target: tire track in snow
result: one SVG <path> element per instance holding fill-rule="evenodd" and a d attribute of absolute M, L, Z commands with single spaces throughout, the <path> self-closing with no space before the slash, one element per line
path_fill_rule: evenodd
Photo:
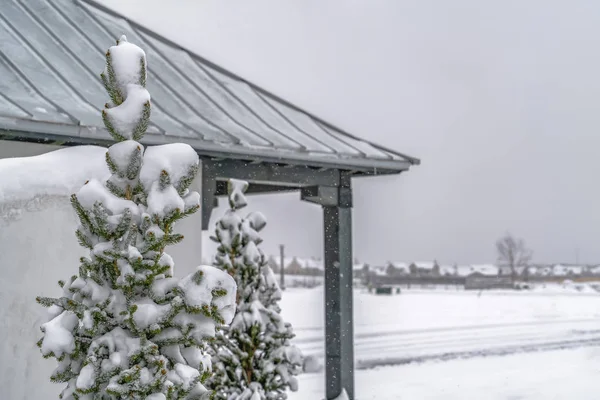
<path fill-rule="evenodd" d="M 570 349 L 589 346 L 600 346 L 600 336 L 585 340 L 572 340 L 544 343 L 532 345 L 525 345 L 505 346 L 498 348 L 473 351 L 463 351 L 447 352 L 442 354 L 428 355 L 413 357 L 390 357 L 377 359 L 363 360 L 358 360 L 356 364 L 356 369 L 368 369 L 380 366 L 400 365 L 412 363 L 416 363 L 435 360 L 442 361 L 447 361 L 455 359 L 464 359 L 478 357 L 499 356 L 530 352 L 566 349 Z"/>
<path fill-rule="evenodd" d="M 495 331 L 470 330 L 465 332 L 453 332 L 447 335 L 431 334 L 409 335 L 411 336 L 386 337 L 384 341 L 379 338 L 357 339 L 356 342 L 357 347 L 359 351 L 382 349 L 390 350 L 395 346 L 401 346 L 406 352 L 416 348 L 428 347 L 444 347 L 451 346 L 455 344 L 474 343 L 491 344 L 499 342 L 504 342 L 508 340 L 541 340 L 558 339 L 573 335 L 584 335 L 594 331 L 581 329 L 576 331 L 568 327 L 559 326 L 547 328 L 540 330 L 536 328 Z M 318 343 L 305 344 L 301 346 L 306 353 L 315 353 L 322 352 L 323 346 L 322 340 Z M 596 326 L 590 326 L 590 328 L 596 328 Z"/>
<path fill-rule="evenodd" d="M 470 325 L 447 327 L 437 327 L 413 329 L 404 329 L 386 330 L 369 332 L 355 333 L 355 339 L 374 337 L 380 338 L 385 336 L 418 334 L 421 333 L 446 333 L 456 331 L 460 331 L 480 329 L 485 329 L 510 328 L 522 326 L 535 326 L 565 324 L 575 324 L 583 322 L 598 322 L 600 328 L 600 319 L 592 318 L 583 318 L 579 319 L 550 320 L 542 321 L 526 321 L 505 323 Z M 296 328 L 295 333 L 301 332 L 301 337 L 295 340 L 296 343 L 315 342 L 323 340 L 323 327 L 310 327 L 308 328 Z M 302 332 L 318 332 L 320 335 L 303 337 Z"/>
<path fill-rule="evenodd" d="M 554 321 L 525 321 L 525 322 L 427 329 L 397 330 L 378 332 L 364 332 L 355 335 L 355 350 L 356 368 L 361 369 L 384 365 L 393 365 L 432 360 L 444 360 L 482 356 L 513 354 L 514 353 L 600 345 L 600 319 L 571 319 Z M 296 343 L 305 354 L 314 356 L 322 360 L 324 356 L 323 336 L 299 338 Z"/>

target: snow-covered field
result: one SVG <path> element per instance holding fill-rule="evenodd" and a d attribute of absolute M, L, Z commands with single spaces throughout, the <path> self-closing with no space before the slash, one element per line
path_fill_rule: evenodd
<path fill-rule="evenodd" d="M 477 358 L 444 362 L 431 362 L 420 364 L 378 368 L 358 371 L 356 375 L 356 400 L 529 400 L 598 400 L 598 377 L 600 373 L 600 347 L 588 347 L 571 350 L 560 350 L 536 353 L 523 353 L 502 357 Z M 305 374 L 300 379 L 300 391 L 290 395 L 288 400 L 323 400 L 324 377 L 320 374 Z"/>
<path fill-rule="evenodd" d="M 590 399 L 598 397 L 590 391 L 600 369 L 600 337 L 600 293 L 577 293 L 552 287 L 548 291 L 523 292 L 503 291 L 482 293 L 466 291 L 406 291 L 396 296 L 375 296 L 359 290 L 355 291 L 355 353 L 357 365 L 356 386 L 358 400 L 382 399 L 549 399 Z M 282 304 L 284 317 L 293 323 L 297 334 L 297 343 L 306 354 L 323 357 L 323 288 L 312 289 L 287 289 Z M 323 374 L 306 374 L 301 377 L 300 391 L 291 395 L 291 400 L 319 399 L 323 392 Z"/>

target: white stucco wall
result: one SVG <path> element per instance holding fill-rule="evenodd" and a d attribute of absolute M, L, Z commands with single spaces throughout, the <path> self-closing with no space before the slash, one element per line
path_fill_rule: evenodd
<path fill-rule="evenodd" d="M 181 221 L 175 226 L 175 231 L 184 235 L 184 240 L 180 243 L 167 248 L 167 252 L 172 256 L 175 262 L 175 275 L 179 277 L 185 276 L 193 271 L 195 267 L 202 263 L 202 227 L 201 210 Z M 201 193 L 201 177 L 198 175 L 192 184 L 190 189 Z"/>
<path fill-rule="evenodd" d="M 44 399 L 56 399 L 63 385 L 49 383 L 49 377 L 55 365 L 55 360 L 44 360 L 35 344 L 40 337 L 39 323 L 46 310 L 35 302 L 36 295 L 57 296 L 61 293 L 56 281 L 67 279 L 78 271 L 78 258 L 86 253 L 78 244 L 74 235 L 77 219 L 66 197 L 42 200 L 33 211 L 24 210 L 18 219 L 9 222 L 0 220 L 0 399 L 21 400 Z M 175 261 L 175 274 L 181 276 L 190 272 L 201 263 L 201 213 L 199 212 L 179 223 L 175 230 L 185 235 L 185 241 L 168 249 Z M 31 156 L 55 150 L 54 146 L 0 141 L 0 158 Z M 195 191 L 200 189 L 200 178 L 193 185 Z"/>

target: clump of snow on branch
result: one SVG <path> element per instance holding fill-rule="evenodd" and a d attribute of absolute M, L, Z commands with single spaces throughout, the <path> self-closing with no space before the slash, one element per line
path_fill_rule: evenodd
<path fill-rule="evenodd" d="M 216 327 L 230 323 L 235 313 L 236 282 L 228 273 L 210 266 L 201 266 L 181 280 L 173 278 L 174 261 L 165 251 L 165 247 L 183 241 L 183 236 L 174 232 L 175 223 L 199 209 L 199 194 L 188 189 L 198 170 L 199 158 L 191 147 L 179 143 L 146 149 L 138 142 L 146 130 L 150 114 L 150 97 L 146 89 L 146 59 L 143 51 L 122 37 L 106 54 L 106 68 L 101 77 L 111 99 L 103 113 L 105 126 L 116 142 L 104 155 L 110 175 L 106 180 L 91 179 L 70 199 L 80 221 L 76 236 L 82 246 L 89 250 L 89 256 L 81 258 L 79 271 L 68 280 L 59 282 L 63 296 L 56 298 L 37 298 L 38 302 L 48 308 L 48 321 L 40 327 L 44 335 L 38 344 L 44 357 L 57 357 L 58 365 L 51 377 L 51 381 L 67 383 L 61 397 L 66 400 L 117 399 L 150 399 L 154 400 L 197 399 L 209 393 L 202 383 L 210 376 L 212 364 L 206 348 L 207 340 L 215 335 Z"/>
<path fill-rule="evenodd" d="M 244 217 L 239 212 L 248 204 L 244 193 L 249 185 L 244 181 L 230 180 L 228 186 L 230 208 L 217 223 L 213 240 L 219 244 L 214 264 L 235 278 L 238 288 L 236 313 L 230 326 L 222 329 L 217 335 L 212 347 L 214 369 L 215 373 L 208 383 L 209 387 L 215 390 L 214 398 L 224 400 L 236 399 L 247 400 L 264 400 L 287 399 L 286 390 L 297 391 L 297 382 L 296 375 L 301 372 L 303 359 L 299 350 L 289 342 L 294 336 L 291 325 L 282 319 L 278 302 L 281 298 L 281 292 L 276 279 L 259 246 L 262 241 L 259 233 L 267 225 L 263 213 L 253 212 Z"/>

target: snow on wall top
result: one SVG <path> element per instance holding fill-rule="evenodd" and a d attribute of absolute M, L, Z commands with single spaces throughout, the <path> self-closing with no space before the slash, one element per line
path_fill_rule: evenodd
<path fill-rule="evenodd" d="M 186 142 L 202 155 L 267 160 L 376 172 L 380 169 L 394 172 L 405 170 L 417 160 L 356 138 L 300 110 L 278 98 L 142 27 L 89 1 L 59 0 L 4 0 L 0 12 L 0 138 L 4 130 L 11 130 L 25 137 L 53 134 L 60 141 L 64 135 L 87 144 L 109 138 L 102 125 L 100 111 L 106 100 L 99 75 L 104 65 L 104 49 L 125 33 L 129 41 L 140 46 L 147 53 L 149 76 L 147 86 L 153 101 L 151 124 L 145 142 L 150 145 L 174 141 Z M 57 128 L 58 123 L 73 129 Z"/>
<path fill-rule="evenodd" d="M 59 197 L 65 198 L 80 189 L 88 179 L 105 179 L 109 174 L 105 161 L 106 148 L 95 146 L 80 146 L 57 150 L 37 156 L 0 159 L 0 221 L 16 219 L 22 208 L 39 207 L 44 200 Z"/>

